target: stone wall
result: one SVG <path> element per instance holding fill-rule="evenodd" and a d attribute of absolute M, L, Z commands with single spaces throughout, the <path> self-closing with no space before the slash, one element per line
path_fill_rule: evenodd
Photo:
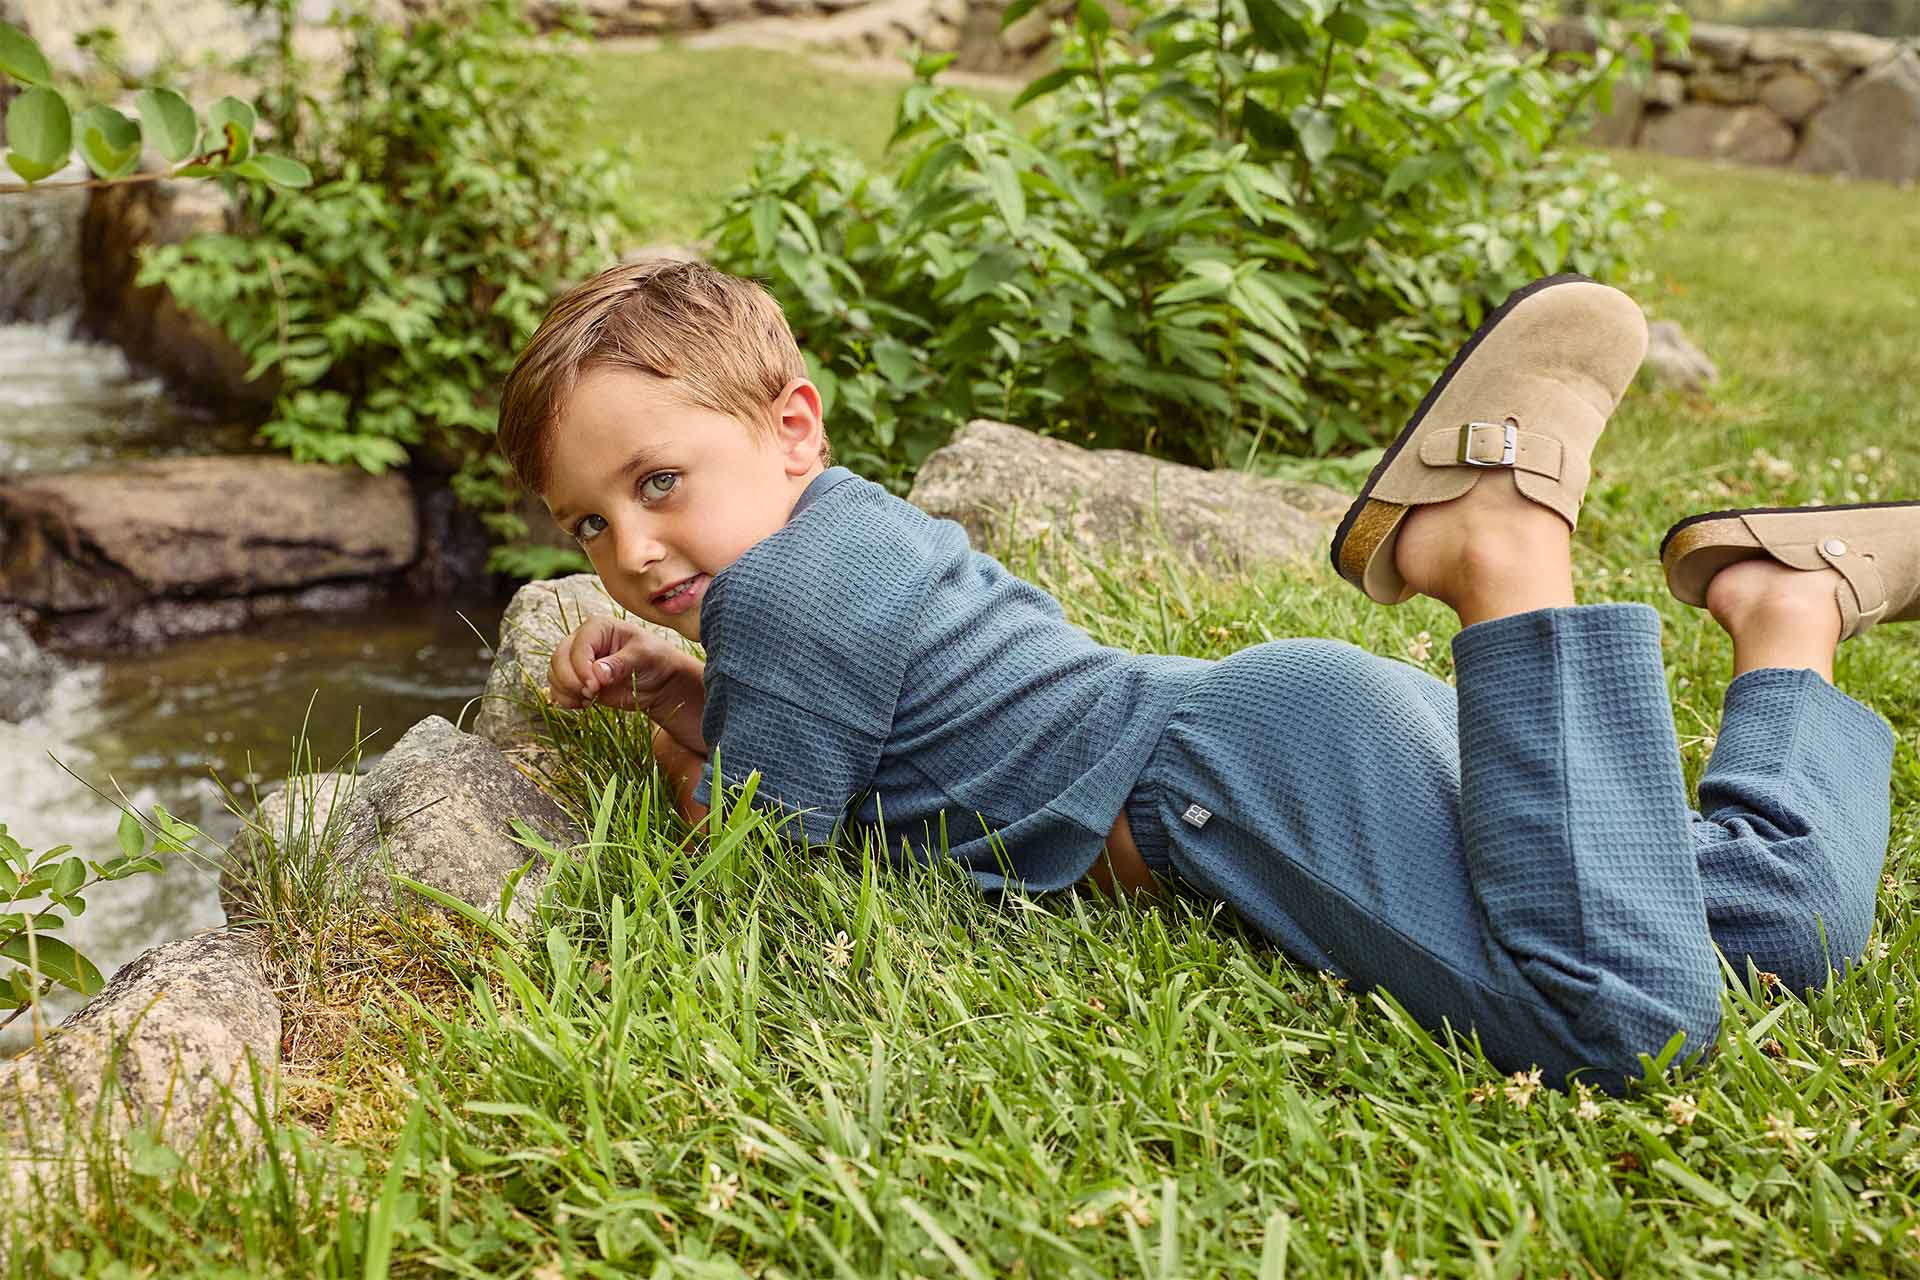
<path fill-rule="evenodd" d="M 1743 28 L 1696 23 L 1686 55 L 1661 57 L 1649 82 L 1637 89 L 1620 87 L 1613 110 L 1595 129 L 1593 139 L 1605 145 L 1637 147 L 1672 154 L 1900 182 L 1920 180 L 1920 40 L 1897 40 L 1856 33 L 1780 28 Z M 1564 26 L 1549 33 L 1554 48 L 1582 48 L 1583 33 Z"/>

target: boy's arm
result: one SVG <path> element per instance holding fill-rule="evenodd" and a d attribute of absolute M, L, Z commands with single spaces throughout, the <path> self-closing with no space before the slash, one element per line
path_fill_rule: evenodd
<path fill-rule="evenodd" d="M 706 755 L 692 751 L 675 738 L 663 724 L 657 724 L 652 736 L 654 757 L 670 781 L 676 809 L 689 824 L 698 823 L 707 816 L 708 806 L 693 799 L 693 792 L 701 777 Z"/>

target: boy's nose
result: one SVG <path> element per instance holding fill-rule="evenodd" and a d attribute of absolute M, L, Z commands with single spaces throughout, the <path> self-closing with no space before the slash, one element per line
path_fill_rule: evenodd
<path fill-rule="evenodd" d="M 643 528 L 630 528 L 621 532 L 617 548 L 618 565 L 623 573 L 636 576 L 643 574 L 664 557 L 664 545 Z"/>

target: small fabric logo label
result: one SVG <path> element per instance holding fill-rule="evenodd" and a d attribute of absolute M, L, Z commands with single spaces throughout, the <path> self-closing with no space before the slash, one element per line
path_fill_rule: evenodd
<path fill-rule="evenodd" d="M 1182 815 L 1182 820 L 1197 829 L 1203 827 L 1213 815 L 1211 811 L 1198 804 L 1191 804 Z"/>

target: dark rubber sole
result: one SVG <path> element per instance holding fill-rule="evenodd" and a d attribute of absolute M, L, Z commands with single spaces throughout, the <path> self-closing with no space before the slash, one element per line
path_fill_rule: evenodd
<path fill-rule="evenodd" d="M 1527 298 L 1550 287 L 1575 282 L 1598 283 L 1580 273 L 1563 273 L 1533 282 L 1510 294 L 1495 311 L 1486 317 L 1456 354 L 1415 410 L 1401 432 L 1369 475 L 1359 494 L 1338 525 L 1330 545 L 1330 558 L 1336 573 L 1340 573 L 1341 549 L 1354 524 L 1369 501 L 1374 486 L 1409 440 L 1415 427 L 1421 422 L 1437 398 L 1442 394 L 1461 365 L 1512 309 Z"/>

